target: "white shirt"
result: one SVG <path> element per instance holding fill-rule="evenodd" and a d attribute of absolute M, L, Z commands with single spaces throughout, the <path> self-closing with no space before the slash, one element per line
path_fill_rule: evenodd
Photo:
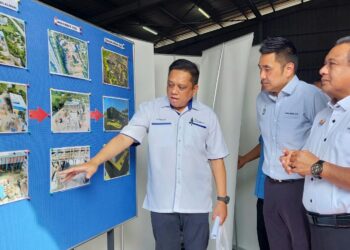
<path fill-rule="evenodd" d="M 343 167 L 350 167 L 350 96 L 349 96 L 332 105 L 331 101 L 328 107 L 320 112 L 315 119 L 310 136 L 305 146 L 305 148 L 323 160 Z M 314 178 L 308 175 L 305 179 L 303 203 L 307 211 L 323 214 L 329 214 L 350 213 L 350 192 L 331 183 L 326 180 Z"/>
<path fill-rule="evenodd" d="M 314 119 L 317 113 L 326 107 L 327 101 L 327 97 L 316 87 L 299 80 L 297 76 L 294 77 L 280 92 L 277 96 L 273 96 L 263 90 L 258 96 L 256 104 L 258 125 L 264 142 L 264 155 L 263 172 L 268 176 L 272 178 L 281 180 L 288 179 L 298 179 L 303 177 L 297 174 L 288 175 L 283 168 L 280 162 L 279 158 L 282 154 L 283 149 L 291 149 L 298 150 L 303 147 L 309 134 Z"/>
<path fill-rule="evenodd" d="M 149 161 L 147 191 L 143 206 L 144 208 L 155 212 L 168 213 L 176 212 L 183 213 L 199 213 L 210 212 L 212 209 L 212 202 L 211 198 L 212 190 L 212 172 L 208 160 L 223 158 L 229 154 L 224 140 L 218 120 L 214 112 L 208 107 L 196 101 L 191 101 L 184 111 L 180 114 L 170 106 L 167 96 L 140 105 L 140 109 L 133 117 L 127 126 L 120 132 L 131 137 L 139 143 L 148 132 L 149 147 Z"/>

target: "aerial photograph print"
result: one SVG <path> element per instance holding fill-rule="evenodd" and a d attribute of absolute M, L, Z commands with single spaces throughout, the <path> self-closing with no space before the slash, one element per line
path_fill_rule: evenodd
<path fill-rule="evenodd" d="M 28 198 L 28 151 L 21 150 L 23 151 L 16 151 L 0 152 L 0 205 L 1 205 L 16 201 L 26 199 Z"/>
<path fill-rule="evenodd" d="M 24 133 L 28 131 L 28 122 L 27 85 L 8 82 L 0 82 L 0 133 Z"/>
<path fill-rule="evenodd" d="M 51 30 L 48 31 L 49 51 L 49 67 L 50 73 L 55 74 L 78 78 L 89 80 L 89 72 L 88 49 L 88 44 L 87 42 L 73 37 L 62 33 Z"/>
<path fill-rule="evenodd" d="M 51 89 L 50 93 L 51 101 L 51 131 L 54 133 L 84 132 L 90 132 L 90 94 L 88 93 L 73 92 L 65 91 L 61 90 Z"/>
<path fill-rule="evenodd" d="M 129 88 L 128 81 L 128 57 L 124 56 L 112 51 L 102 48 L 103 76 L 103 81 L 105 84 L 117 86 L 125 88 Z"/>
<path fill-rule="evenodd" d="M 25 25 L 25 21 L 0 13 L 0 64 L 16 67 L 22 68 L 26 68 L 27 64 L 26 51 L 26 44 Z"/>

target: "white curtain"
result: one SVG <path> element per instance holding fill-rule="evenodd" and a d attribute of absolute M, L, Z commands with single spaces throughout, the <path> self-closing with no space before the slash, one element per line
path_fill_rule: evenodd
<path fill-rule="evenodd" d="M 227 182 L 228 194 L 233 198 L 228 207 L 229 214 L 225 224 L 230 245 L 232 247 L 234 204 L 235 197 L 237 160 L 239 144 L 241 121 L 246 79 L 248 62 L 251 47 L 253 39 L 253 34 L 249 34 L 210 49 L 203 52 L 202 58 L 200 78 L 199 83 L 200 89 L 198 95 L 198 100 L 212 107 L 218 116 L 229 150 L 230 154 L 225 160 L 227 175 Z M 215 244 L 211 241 L 208 249 L 215 249 Z M 216 199 L 216 194 L 213 194 L 213 199 Z"/>
<path fill-rule="evenodd" d="M 238 246 L 244 249 L 259 250 L 256 229 L 256 198 L 254 194 L 255 188 L 255 181 L 257 170 L 258 160 L 248 163 L 243 169 L 239 170 L 237 178 L 236 201 L 236 224 L 239 225 L 236 229 Z M 251 48 L 248 66 L 248 70 L 249 74 L 247 75 L 246 88 L 244 98 L 244 103 L 242 113 L 242 119 L 239 154 L 245 154 L 257 144 L 259 133 L 256 118 L 256 98 L 259 93 L 261 88 L 259 74 L 258 63 L 260 55 L 259 50 L 259 46 L 255 46 Z"/>

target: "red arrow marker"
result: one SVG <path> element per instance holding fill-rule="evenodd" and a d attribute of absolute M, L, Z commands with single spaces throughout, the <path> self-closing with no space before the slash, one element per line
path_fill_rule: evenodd
<path fill-rule="evenodd" d="M 37 110 L 31 110 L 29 111 L 29 115 L 30 119 L 36 119 L 40 122 L 42 122 L 45 118 L 49 116 L 49 114 L 44 111 L 44 110 L 39 107 L 38 106 Z"/>
<path fill-rule="evenodd" d="M 97 121 L 104 116 L 103 115 L 100 111 L 99 113 L 99 110 L 95 109 L 95 111 L 91 111 L 90 115 L 91 119 L 95 119 L 95 121 Z"/>

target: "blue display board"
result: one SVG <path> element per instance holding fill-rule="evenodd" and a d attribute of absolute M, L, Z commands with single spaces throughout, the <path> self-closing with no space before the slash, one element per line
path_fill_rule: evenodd
<path fill-rule="evenodd" d="M 103 146 L 107 142 L 116 135 L 118 131 L 109 132 L 104 130 L 103 119 L 95 120 L 91 119 L 91 125 L 87 132 L 52 133 L 51 124 L 53 117 L 48 117 L 40 122 L 34 119 L 28 119 L 28 132 L 20 133 L 0 133 L 0 152 L 11 151 L 28 150 L 28 177 L 29 199 L 25 199 L 0 205 L 0 249 L 38 250 L 68 249 L 96 236 L 136 216 L 136 203 L 135 148 L 130 149 L 130 170 L 128 175 L 105 181 L 103 167 L 101 167 L 91 180 L 90 184 L 81 187 L 60 192 L 50 192 L 50 152 L 52 148 L 90 146 L 91 157 L 95 155 Z M 134 112 L 134 91 L 133 46 L 131 42 L 114 35 L 76 18 L 35 1 L 29 0 L 24 0 L 19 2 L 19 12 L 0 6 L 0 15 L 6 15 L 25 21 L 26 59 L 25 67 L 16 67 L 0 64 L 0 82 L 10 82 L 27 84 L 28 112 L 40 108 L 49 114 L 51 110 L 50 93 L 52 89 L 89 94 L 90 110 L 103 113 L 103 96 L 129 101 L 128 114 L 130 118 Z M 49 68 L 49 43 L 48 39 L 49 31 L 70 36 L 86 43 L 88 52 L 88 74 L 81 77 L 70 77 L 54 73 L 55 69 Z M 102 60 L 102 49 L 119 54 L 127 65 L 127 74 L 120 80 L 120 87 L 112 84 L 104 84 Z M 0 26 L 5 20 L 0 18 Z M 74 58 L 73 63 L 80 59 Z M 76 70 L 75 64 L 71 70 Z M 3 197 L 6 191 L 2 190 Z M 61 57 L 62 63 L 65 59 Z"/>

